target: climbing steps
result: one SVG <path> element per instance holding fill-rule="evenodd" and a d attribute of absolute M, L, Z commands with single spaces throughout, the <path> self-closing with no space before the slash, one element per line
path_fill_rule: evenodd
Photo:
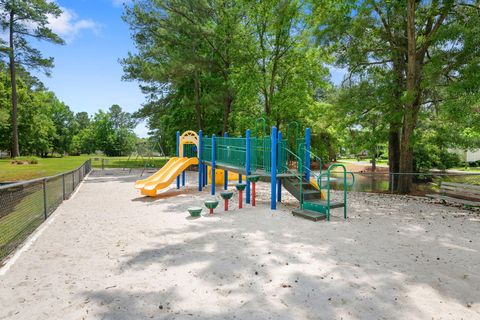
<path fill-rule="evenodd" d="M 302 209 L 294 209 L 292 212 L 293 216 L 297 216 L 314 221 L 325 220 L 326 218 L 326 214 L 320 213 L 315 211 Z"/>
<path fill-rule="evenodd" d="M 326 171 L 318 173 L 309 171 L 309 175 L 313 175 L 313 180 L 317 182 L 317 186 L 312 185 L 310 177 L 307 179 L 306 174 L 299 170 L 288 170 L 292 175 L 282 179 L 284 188 L 290 192 L 300 203 L 300 208 L 293 210 L 292 215 L 315 221 L 326 219 L 330 221 L 330 214 L 332 209 L 343 208 L 343 215 L 345 219 L 347 218 L 346 201 L 346 197 L 347 187 L 353 185 L 355 179 L 353 173 L 347 172 L 344 166 L 340 164 L 332 164 Z M 340 202 L 331 200 L 331 181 L 343 181 L 343 200 Z M 340 167 L 343 178 L 335 178 L 331 176 L 332 169 Z M 347 174 L 352 176 L 352 180 L 351 184 L 347 184 Z M 324 188 L 323 193 L 321 188 Z"/>
<path fill-rule="evenodd" d="M 286 190 L 290 192 L 297 200 L 301 201 L 301 196 L 303 193 L 303 200 L 317 199 L 321 199 L 321 193 L 316 189 L 308 182 L 305 180 L 305 176 L 303 174 L 301 183 L 300 178 L 292 177 L 286 178 L 282 180 L 284 186 Z"/>
<path fill-rule="evenodd" d="M 327 218 L 328 210 L 328 202 L 322 199 L 322 193 L 307 181 L 304 174 L 293 177 L 283 179 L 283 185 L 287 191 L 288 191 L 298 200 L 304 205 L 292 211 L 293 215 L 308 219 L 314 221 L 322 220 Z M 330 208 L 338 208 L 343 206 L 343 203 L 338 203 L 330 203 Z M 300 183 L 300 176 L 302 180 Z M 303 200 L 301 199 L 303 194 Z"/>

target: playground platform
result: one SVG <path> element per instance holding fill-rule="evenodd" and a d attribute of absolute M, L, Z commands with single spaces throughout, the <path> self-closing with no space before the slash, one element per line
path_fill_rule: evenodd
<path fill-rule="evenodd" d="M 257 207 L 246 206 L 239 212 L 236 197 L 232 199 L 230 212 L 223 213 L 220 205 L 213 216 L 203 214 L 199 219 L 191 219 L 186 211 L 186 207 L 202 204 L 204 199 L 210 197 L 209 190 L 198 191 L 196 181 L 197 173 L 187 172 L 187 184 L 185 190 L 176 190 L 175 185 L 155 198 L 141 197 L 132 185 L 139 176 L 124 176 L 125 171 L 106 170 L 93 172 L 79 188 L 77 193 L 58 208 L 21 251 L 0 270 L 0 319 L 299 319 L 480 319 L 480 271 L 478 231 L 480 218 L 475 213 L 433 204 L 419 198 L 355 193 L 349 194 L 349 220 L 333 215 L 331 223 L 317 224 L 292 216 L 291 211 L 299 202 L 286 192 L 275 212 L 269 208 L 269 183 L 258 182 Z"/>

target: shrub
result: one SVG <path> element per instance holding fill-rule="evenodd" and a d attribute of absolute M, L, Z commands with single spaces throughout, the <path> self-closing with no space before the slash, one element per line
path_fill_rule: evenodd
<path fill-rule="evenodd" d="M 440 150 L 437 146 L 429 145 L 427 146 L 420 146 L 415 150 L 414 155 L 414 166 L 417 171 L 426 171 L 430 169 L 435 168 L 443 170 L 458 166 L 461 166 L 462 162 L 459 155 L 444 150 Z"/>

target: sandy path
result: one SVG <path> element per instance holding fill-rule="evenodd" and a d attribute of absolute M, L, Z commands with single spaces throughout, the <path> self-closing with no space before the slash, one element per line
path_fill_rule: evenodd
<path fill-rule="evenodd" d="M 97 174 L 88 179 L 75 197 L 61 205 L 54 215 L 56 219 L 0 280 L 0 319 L 310 319 L 480 319 L 480 226 L 478 214 L 433 204 L 411 198 L 350 193 L 350 219 L 315 223 L 291 216 L 289 209 L 296 203 L 284 193 L 285 204 L 276 213 L 268 210 L 268 186 L 261 183 L 258 207 L 191 220 L 185 210 L 188 206 L 201 204 L 209 192 L 198 193 L 195 186 L 189 186 L 186 192 L 172 191 L 154 200 L 140 197 L 133 187 L 134 177 L 102 177 Z M 195 184 L 195 175 L 188 180 Z"/>

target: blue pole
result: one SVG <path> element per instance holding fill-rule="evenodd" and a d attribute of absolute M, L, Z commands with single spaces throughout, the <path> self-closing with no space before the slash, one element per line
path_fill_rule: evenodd
<path fill-rule="evenodd" d="M 207 186 L 208 178 L 208 167 L 209 166 L 205 165 L 203 167 L 203 180 L 204 186 Z"/>
<path fill-rule="evenodd" d="M 282 185 L 282 181 L 281 179 L 277 179 L 277 202 L 281 202 L 282 201 L 281 199 Z"/>
<path fill-rule="evenodd" d="M 178 130 L 176 133 L 176 156 L 179 157 L 180 147 L 180 133 Z M 176 182 L 177 188 L 178 190 L 180 187 L 180 176 L 177 176 Z"/>
<path fill-rule="evenodd" d="M 276 210 L 276 192 L 277 194 L 276 185 L 276 173 L 277 147 L 277 128 L 274 126 L 271 131 L 271 208 L 272 210 Z"/>
<path fill-rule="evenodd" d="M 310 141 L 311 137 L 310 132 L 310 128 L 308 128 L 306 129 L 305 138 L 305 174 L 306 182 L 309 183 L 310 179 Z"/>
<path fill-rule="evenodd" d="M 281 202 L 281 198 L 282 184 L 281 179 L 277 179 L 277 202 Z M 278 139 L 277 144 L 278 146 L 277 151 L 280 156 L 282 154 L 280 149 L 282 146 L 282 135 L 281 131 L 278 131 Z M 283 160 L 278 158 L 279 162 Z"/>
<path fill-rule="evenodd" d="M 228 188 L 228 171 L 226 170 L 224 170 L 224 190 L 227 190 Z M 224 138 L 227 138 L 228 137 L 228 133 L 226 131 L 224 134 Z M 224 152 L 228 152 L 226 149 Z M 226 145 L 226 140 L 225 143 Z"/>
<path fill-rule="evenodd" d="M 215 142 L 215 134 L 213 134 L 212 137 L 212 156 L 211 163 L 212 161 L 211 172 L 211 195 L 215 195 L 215 155 L 216 157 L 215 150 L 216 149 Z"/>
<path fill-rule="evenodd" d="M 246 173 L 246 179 L 247 177 L 246 186 L 246 203 L 249 204 L 250 202 L 250 180 L 249 182 L 248 177 L 251 173 L 250 170 L 250 131 L 248 128 L 246 131 L 246 169 L 245 167 Z"/>
<path fill-rule="evenodd" d="M 202 191 L 203 183 L 203 178 L 202 174 L 203 174 L 202 155 L 202 149 L 203 145 L 202 144 L 203 134 L 202 130 L 199 130 L 199 141 L 198 160 L 198 174 L 199 172 L 198 181 L 198 190 L 201 191 Z"/>

